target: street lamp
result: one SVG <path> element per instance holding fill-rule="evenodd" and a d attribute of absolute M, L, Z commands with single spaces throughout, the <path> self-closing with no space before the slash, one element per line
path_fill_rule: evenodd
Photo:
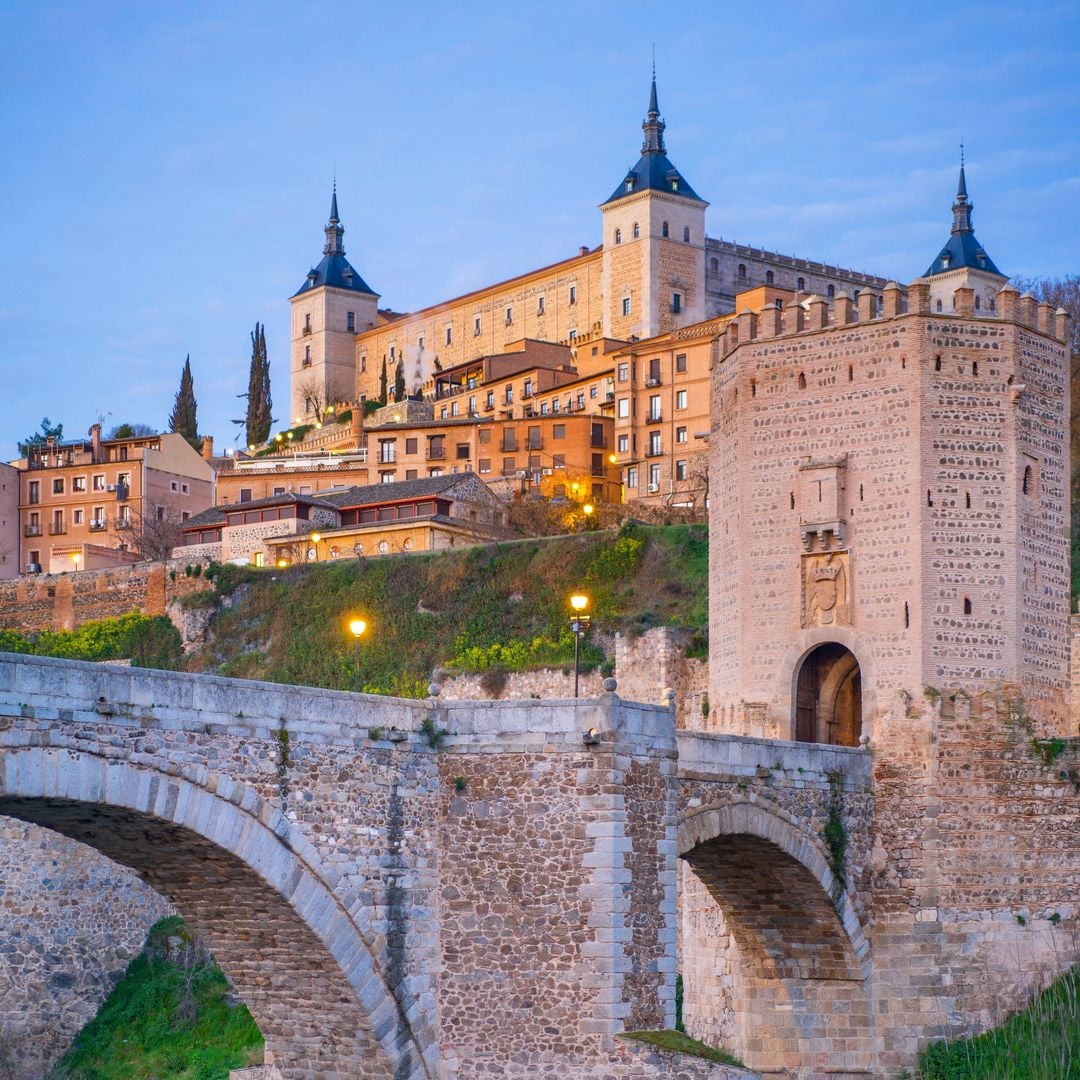
<path fill-rule="evenodd" d="M 361 688 L 360 675 L 360 640 L 367 628 L 367 623 L 364 619 L 356 617 L 349 620 L 348 628 L 354 639 L 354 692 L 359 693 Z"/>
<path fill-rule="evenodd" d="M 588 631 L 590 623 L 590 617 L 586 612 L 589 602 L 589 597 L 582 593 L 574 593 L 568 600 L 574 613 L 571 619 L 570 626 L 575 638 L 574 672 L 574 698 L 579 697 L 579 672 L 580 640 Z"/>
<path fill-rule="evenodd" d="M 74 565 L 74 571 L 78 572 L 80 564 L 81 558 L 81 554 L 77 552 L 71 555 L 71 559 Z"/>
<path fill-rule="evenodd" d="M 318 561 L 318 544 L 321 539 L 321 534 L 317 531 L 316 531 L 309 534 L 308 539 L 314 546 L 308 553 L 308 561 L 312 561 L 312 552 L 314 552 L 313 561 Z"/>

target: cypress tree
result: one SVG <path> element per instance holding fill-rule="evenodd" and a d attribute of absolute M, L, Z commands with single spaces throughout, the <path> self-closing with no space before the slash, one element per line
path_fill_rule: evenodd
<path fill-rule="evenodd" d="M 386 358 L 383 357 L 380 381 L 380 401 L 383 406 L 387 403 L 388 378 Z"/>
<path fill-rule="evenodd" d="M 272 422 L 269 366 L 265 338 L 265 327 L 256 322 L 255 330 L 251 333 L 252 351 L 247 399 L 246 436 L 248 445 L 259 445 L 265 442 L 269 436 Z"/>
<path fill-rule="evenodd" d="M 394 386 L 394 395 L 395 401 L 400 402 L 405 398 L 406 388 L 405 389 L 404 359 L 402 358 L 397 365 Z"/>
<path fill-rule="evenodd" d="M 197 407 L 190 364 L 190 353 L 186 358 L 181 377 L 180 387 L 175 397 L 173 410 L 169 418 L 169 431 L 181 434 L 197 452 L 201 447 L 201 440 L 198 435 L 197 414 Z"/>

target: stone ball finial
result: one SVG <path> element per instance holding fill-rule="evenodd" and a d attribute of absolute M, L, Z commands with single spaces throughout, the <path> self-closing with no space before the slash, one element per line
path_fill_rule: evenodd
<path fill-rule="evenodd" d="M 439 684 L 433 681 L 428 686 L 428 693 L 430 697 L 437 698 L 441 692 L 441 688 Z"/>
<path fill-rule="evenodd" d="M 870 745 L 870 735 L 864 733 L 859 736 L 859 744 L 861 749 L 868 750 Z"/>
<path fill-rule="evenodd" d="M 617 688 L 617 680 L 613 677 L 608 677 L 603 680 L 602 685 L 604 691 L 608 693 L 614 693 Z"/>

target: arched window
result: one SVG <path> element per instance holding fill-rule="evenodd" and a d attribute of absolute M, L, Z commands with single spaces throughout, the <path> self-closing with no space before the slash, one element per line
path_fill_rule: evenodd
<path fill-rule="evenodd" d="M 980 297 L 976 294 L 974 302 L 974 310 L 979 311 L 981 306 Z"/>
<path fill-rule="evenodd" d="M 719 269 L 719 260 L 713 257 L 710 261 L 710 269 L 713 274 L 718 273 Z"/>
<path fill-rule="evenodd" d="M 977 361 L 972 361 L 972 375 L 977 377 L 978 373 L 978 365 Z"/>
<path fill-rule="evenodd" d="M 965 492 L 965 507 L 969 510 L 971 507 L 971 499 L 970 492 Z"/>
<path fill-rule="evenodd" d="M 747 276 L 747 269 L 745 264 L 740 263 L 738 266 L 738 276 L 739 280 L 746 280 Z"/>
<path fill-rule="evenodd" d="M 690 230 L 688 226 L 684 227 L 683 234 L 683 241 L 689 244 L 690 240 Z"/>
<path fill-rule="evenodd" d="M 798 378 L 798 385 L 799 389 L 806 389 L 807 383 L 805 373 L 800 372 Z"/>
<path fill-rule="evenodd" d="M 638 222 L 634 222 L 633 227 L 633 238 L 637 240 L 640 236 L 640 227 Z"/>
<path fill-rule="evenodd" d="M 827 287 L 827 294 L 829 298 L 835 298 L 835 285 L 830 283 Z"/>
<path fill-rule="evenodd" d="M 988 307 L 991 312 L 996 311 L 995 301 L 992 296 L 988 301 Z"/>
<path fill-rule="evenodd" d="M 1027 495 L 1031 494 L 1032 478 L 1032 470 L 1030 466 L 1026 466 L 1023 474 L 1022 485 L 1022 490 L 1023 494 Z"/>
<path fill-rule="evenodd" d="M 966 616 L 972 614 L 972 603 L 970 598 L 965 597 L 963 604 L 963 612 Z"/>
<path fill-rule="evenodd" d="M 662 237 L 667 238 L 669 237 L 669 225 L 667 221 L 662 222 Z"/>
<path fill-rule="evenodd" d="M 614 241 L 616 245 L 621 244 L 621 229 L 616 228 L 614 236 Z"/>
<path fill-rule="evenodd" d="M 941 299 L 936 300 L 936 311 L 940 313 L 943 311 L 943 303 Z"/>
<path fill-rule="evenodd" d="M 770 270 L 766 272 L 765 278 L 766 284 L 770 285 L 774 284 L 774 271 Z"/>
<path fill-rule="evenodd" d="M 805 292 L 805 279 L 800 276 L 797 280 L 797 292 Z"/>
<path fill-rule="evenodd" d="M 941 371 L 941 358 L 939 354 L 934 357 L 934 369 L 937 373 Z"/>

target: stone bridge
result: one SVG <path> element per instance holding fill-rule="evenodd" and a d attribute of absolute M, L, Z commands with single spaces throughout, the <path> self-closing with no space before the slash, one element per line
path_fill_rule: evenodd
<path fill-rule="evenodd" d="M 286 1077 L 716 1077 L 736 1075 L 722 1066 L 642 1052 L 618 1033 L 674 1026 L 676 964 L 684 975 L 687 1024 L 695 1035 L 723 1041 L 756 1069 L 863 1076 L 872 1062 L 870 967 L 861 884 L 869 855 L 870 753 L 674 730 L 673 709 L 622 702 L 614 692 L 579 701 L 477 702 L 403 701 L 321 690 L 0 654 L 0 814 L 35 822 L 90 845 L 144 877 L 205 938 L 265 1035 L 268 1057 Z"/>

